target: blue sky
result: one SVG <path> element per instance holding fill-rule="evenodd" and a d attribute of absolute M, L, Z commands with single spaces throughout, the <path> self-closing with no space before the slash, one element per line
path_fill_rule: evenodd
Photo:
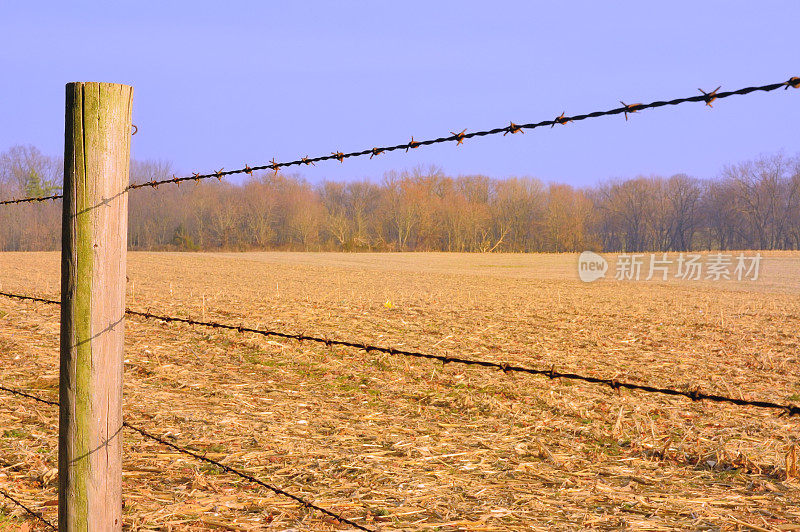
<path fill-rule="evenodd" d="M 620 99 L 632 103 L 685 96 L 722 85 L 724 89 L 782 81 L 800 73 L 796 28 L 800 17 L 800 1 L 549 2 L 459 1 L 353 2 L 176 2 L 20 2 L 0 1 L 0 151 L 16 144 L 34 144 L 53 156 L 63 151 L 64 84 L 70 81 L 108 81 L 134 85 L 134 158 L 171 160 L 180 174 L 311 156 L 439 136 L 462 129 L 475 130 L 527 122 L 615 107 Z M 515 135 L 470 140 L 458 148 L 450 144 L 301 169 L 310 180 L 379 179 L 385 171 L 435 163 L 451 175 L 480 173 L 496 177 L 529 176 L 581 186 L 616 177 L 684 172 L 701 177 L 714 177 L 724 164 L 782 150 L 791 155 L 799 152 L 800 89 L 716 101 L 713 110 L 698 104 L 642 112 L 630 118 L 610 117 Z"/>

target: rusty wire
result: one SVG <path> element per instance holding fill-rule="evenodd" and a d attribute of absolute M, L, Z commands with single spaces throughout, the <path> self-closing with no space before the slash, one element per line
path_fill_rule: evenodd
<path fill-rule="evenodd" d="M 4 292 L 0 292 L 0 296 L 8 297 L 8 298 L 26 301 L 38 302 L 48 304 L 60 305 L 62 302 L 56 300 L 41 298 L 37 297 L 10 293 Z"/>
<path fill-rule="evenodd" d="M 39 197 L 28 197 L 19 199 L 15 199 L 7 200 L 0 201 L 0 205 L 4 205 L 24 203 L 37 202 L 41 202 L 60 199 L 63 198 L 63 194 L 59 195 L 55 195 Z"/>
<path fill-rule="evenodd" d="M 203 321 L 173 316 L 167 316 L 126 309 L 127 315 L 162 321 L 168 323 L 173 322 L 233 331 L 241 333 L 253 333 L 268 337 L 276 337 L 294 340 L 299 342 L 308 341 L 333 346 L 348 347 L 373 352 L 439 361 L 444 364 L 453 363 L 501 370 L 505 373 L 523 373 L 548 377 L 550 380 L 563 378 L 608 386 L 615 390 L 626 389 L 659 394 L 684 397 L 694 401 L 705 400 L 713 402 L 780 410 L 782 415 L 800 415 L 800 406 L 763 400 L 747 400 L 703 392 L 698 389 L 687 391 L 617 380 L 556 370 L 554 366 L 549 369 L 542 369 L 519 366 L 509 363 L 457 357 L 371 345 L 364 342 L 331 339 L 318 336 L 261 329 L 209 321 Z M 0 296 L 59 305 L 58 301 L 29 296 L 0 292 Z"/>
<path fill-rule="evenodd" d="M 0 495 L 1 495 L 13 503 L 21 508 L 30 515 L 36 519 L 44 523 L 49 529 L 58 531 L 58 529 L 55 525 L 46 519 L 39 513 L 30 508 L 12 496 L 7 492 L 0 487 Z"/>
<path fill-rule="evenodd" d="M 266 483 L 247 473 L 229 466 L 166 440 L 128 422 L 123 420 L 123 426 L 137 433 L 146 438 L 167 446 L 181 453 L 192 457 L 196 459 L 216 466 L 227 472 L 272 491 L 277 494 L 295 501 L 306 507 L 317 511 L 360 530 L 371 532 L 376 532 L 371 529 L 359 524 L 331 511 L 307 501 L 280 488 Z M 45 399 L 29 393 L 0 385 L 0 390 L 15 395 L 27 398 L 51 406 L 59 406 L 58 402 Z M 43 519 L 32 511 L 24 507 L 21 503 L 14 501 L 33 515 Z M 50 523 L 45 521 L 52 527 Z"/>
<path fill-rule="evenodd" d="M 706 92 L 700 89 L 701 94 L 692 96 L 648 103 L 626 104 L 622 101 L 622 107 L 566 117 L 564 113 L 553 119 L 533 123 L 517 124 L 512 122 L 503 127 L 467 133 L 465 128 L 459 133 L 451 132 L 450 136 L 418 141 L 412 140 L 406 143 L 391 146 L 377 147 L 346 153 L 335 151 L 327 155 L 310 158 L 306 156 L 291 161 L 277 162 L 273 158 L 269 164 L 252 167 L 248 165 L 240 169 L 226 171 L 222 168 L 216 172 L 205 174 L 194 173 L 190 176 L 178 177 L 131 184 L 125 190 L 130 190 L 148 187 L 155 188 L 162 184 L 177 184 L 187 181 L 198 181 L 211 178 L 221 179 L 226 176 L 245 173 L 251 175 L 253 171 L 271 170 L 276 173 L 281 168 L 293 166 L 312 165 L 319 161 L 337 160 L 341 163 L 347 158 L 367 156 L 371 159 L 381 154 L 398 150 L 407 150 L 440 143 L 455 142 L 460 145 L 467 139 L 492 135 L 514 133 L 524 133 L 524 130 L 547 126 L 551 126 L 606 116 L 623 114 L 628 121 L 628 114 L 647 109 L 678 105 L 690 102 L 701 102 L 710 107 L 713 101 L 736 95 L 745 95 L 755 92 L 769 92 L 782 88 L 800 88 L 800 77 L 795 76 L 786 81 L 764 85 L 747 87 L 732 91 L 718 92 L 720 87 L 710 92 Z M 0 201 L 0 205 L 60 199 L 64 195 L 54 195 L 40 198 L 33 197 Z"/>

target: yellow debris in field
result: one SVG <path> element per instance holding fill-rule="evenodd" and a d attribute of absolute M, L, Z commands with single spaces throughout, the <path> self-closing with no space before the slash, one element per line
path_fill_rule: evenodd
<path fill-rule="evenodd" d="M 786 481 L 795 478 L 800 478 L 800 474 L 798 471 L 797 449 L 796 445 L 792 445 L 786 454 Z"/>

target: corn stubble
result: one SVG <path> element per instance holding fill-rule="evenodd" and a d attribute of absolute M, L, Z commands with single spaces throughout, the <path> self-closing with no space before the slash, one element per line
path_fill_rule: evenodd
<path fill-rule="evenodd" d="M 589 385 L 449 365 L 131 318 L 126 325 L 125 404 L 126 420 L 380 530 L 465 530 L 469 531 L 615 529 L 800 530 L 800 489 L 797 460 L 800 419 L 775 416 L 772 412 L 611 390 Z M 262 253 L 230 254 L 130 253 L 129 308 L 409 348 L 520 363 L 752 398 L 800 402 L 800 278 L 800 253 L 767 253 L 759 282 L 578 282 L 574 255 L 343 254 Z M 124 489 L 126 530 L 341 530 L 347 527 L 133 434 L 125 433 Z M 55 520 L 56 412 L 21 398 L 3 396 L 0 407 L 0 485 Z M 0 381 L 53 398 L 57 392 L 58 308 L 5 300 L 0 302 Z M 58 255 L 53 253 L 0 254 L 0 283 L 5 290 L 58 297 Z M 0 530 L 20 528 L 25 517 L 9 506 L 0 511 Z"/>

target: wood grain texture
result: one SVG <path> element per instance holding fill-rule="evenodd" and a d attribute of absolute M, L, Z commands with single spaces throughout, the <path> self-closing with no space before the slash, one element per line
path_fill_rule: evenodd
<path fill-rule="evenodd" d="M 59 528 L 63 531 L 94 531 L 121 530 L 121 460 L 122 386 L 127 225 L 127 186 L 129 181 L 132 87 L 107 83 L 69 83 L 66 89 L 64 207 L 62 221 L 62 280 L 59 448 Z"/>

